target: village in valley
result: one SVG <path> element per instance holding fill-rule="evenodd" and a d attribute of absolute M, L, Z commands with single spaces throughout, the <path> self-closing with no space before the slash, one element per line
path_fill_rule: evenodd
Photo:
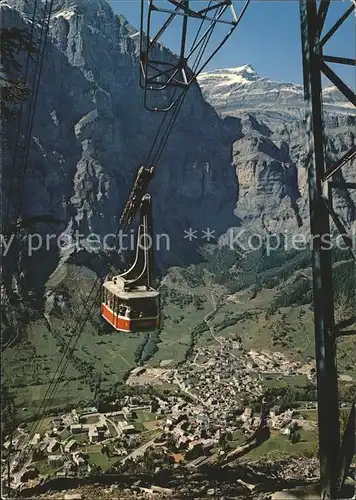
<path fill-rule="evenodd" d="M 269 381 L 275 385 L 292 377 L 305 377 L 311 385 L 315 384 L 315 369 L 312 363 L 290 362 L 283 353 L 252 350 L 244 351 L 239 340 L 216 337 L 218 345 L 213 347 L 195 347 L 190 359 L 179 366 L 171 367 L 168 359 L 158 368 L 144 366 L 133 369 L 125 383 L 129 394 L 97 407 L 75 408 L 68 412 L 49 415 L 38 422 L 27 422 L 20 425 L 10 438 L 3 440 L 3 484 L 7 485 L 10 476 L 12 489 L 19 490 L 37 485 L 53 478 L 82 477 L 111 472 L 137 470 L 138 466 L 153 471 L 180 465 L 195 469 L 206 463 L 216 463 L 251 449 L 250 442 L 260 431 L 267 428 L 270 435 L 288 442 L 288 446 L 301 445 L 301 435 L 316 435 L 316 422 L 309 418 L 307 412 L 315 412 L 316 403 L 305 401 L 298 409 L 284 403 L 278 394 L 272 402 L 265 398 Z"/>

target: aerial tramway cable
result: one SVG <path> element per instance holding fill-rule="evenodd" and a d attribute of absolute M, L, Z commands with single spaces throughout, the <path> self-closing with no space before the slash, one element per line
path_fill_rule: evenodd
<path fill-rule="evenodd" d="M 150 160 L 151 156 L 153 153 L 158 140 L 163 128 L 165 122 L 169 115 L 169 113 L 165 113 L 152 143 L 152 145 L 146 159 L 146 165 L 152 164 L 157 165 L 158 162 L 162 155 L 163 150 L 168 140 L 168 138 L 173 128 L 180 110 L 185 99 L 188 89 L 188 88 L 177 98 L 175 107 L 171 110 L 172 114 L 167 128 L 160 139 L 158 147 L 151 161 Z M 199 65 L 212 35 L 212 30 L 202 46 L 201 45 L 192 69 L 193 73 Z M 204 20 L 202 20 L 193 42 L 193 46 L 198 38 L 204 24 Z M 179 89 L 176 88 L 173 93 L 173 100 Z M 211 2 L 210 0 L 209 5 L 210 7 Z"/>
<path fill-rule="evenodd" d="M 21 209 L 23 193 L 25 178 L 28 167 L 28 159 L 30 146 L 31 142 L 37 103 L 38 99 L 40 83 L 42 73 L 47 41 L 48 37 L 49 27 L 53 6 L 54 0 L 46 1 L 44 9 L 44 22 L 41 28 L 41 40 L 43 44 L 41 48 L 40 55 L 36 61 L 35 74 L 35 80 L 37 74 L 37 79 L 35 82 L 34 95 L 31 104 L 27 127 L 27 140 L 21 166 L 21 179 L 17 191 L 18 203 L 16 216 L 19 216 Z M 43 42 L 42 39 L 42 34 L 43 36 Z"/>
<path fill-rule="evenodd" d="M 24 186 L 27 167 L 28 154 L 32 136 L 32 132 L 41 76 L 48 34 L 49 25 L 53 4 L 53 0 L 47 1 L 43 13 L 43 22 L 41 23 L 40 38 L 40 43 L 41 47 L 39 51 L 34 72 L 33 86 L 34 85 L 29 104 L 29 113 L 27 123 L 26 132 L 23 134 L 25 138 L 25 143 L 23 146 L 23 154 L 20 169 L 19 181 L 13 202 L 15 209 L 13 219 L 15 223 L 13 226 L 13 234 L 16 235 L 18 228 L 16 222 L 20 214 Z M 24 103 L 22 102 L 20 108 L 20 112 L 13 162 L 9 196 L 7 202 L 6 213 L 3 226 L 5 234 L 8 234 L 8 225 L 10 213 L 10 206 L 12 199 L 12 194 L 14 183 L 15 173 L 17 170 L 16 166 L 17 152 L 20 147 L 19 142 L 19 138 L 21 134 L 21 125 L 23 113 L 23 107 Z M 32 17 L 32 22 L 30 34 L 29 43 L 32 43 L 37 9 L 37 0 L 36 0 Z M 25 71 L 26 77 L 29 70 L 29 65 L 30 53 L 28 53 Z M 1 345 L 2 352 L 9 344 L 8 342 L 5 346 Z M 43 46 L 41 44 L 43 38 Z"/>
<path fill-rule="evenodd" d="M 29 432 L 29 437 L 36 432 L 41 419 L 49 408 L 54 395 L 57 390 L 62 377 L 66 370 L 70 359 L 70 356 L 74 350 L 84 329 L 91 312 L 92 311 L 100 296 L 100 290 L 105 278 L 106 273 L 103 273 L 105 267 L 105 263 L 103 263 L 98 273 L 98 275 L 90 291 L 81 313 L 72 331 L 72 334 L 65 348 L 49 386 L 46 391 L 39 408 L 36 414 L 34 423 Z M 156 161 L 158 161 L 163 151 L 164 145 L 161 145 L 159 155 L 155 154 Z M 93 299 L 91 298 L 98 283 L 100 284 L 99 290 Z M 116 233 L 116 237 L 118 236 L 121 226 L 119 226 Z M 91 305 L 88 309 L 88 304 L 92 299 Z M 172 129 L 170 125 L 170 133 Z M 160 130 L 162 127 L 161 123 Z"/>
<path fill-rule="evenodd" d="M 234 32 L 246 11 L 250 0 L 246 0 L 239 15 L 236 15 L 232 0 L 210 0 L 207 8 L 196 10 L 189 8 L 189 0 L 174 1 L 167 0 L 176 7 L 172 10 L 154 4 L 153 0 L 149 2 L 147 25 L 147 33 L 143 34 L 144 0 L 141 0 L 141 26 L 140 49 L 140 65 L 141 73 L 140 84 L 144 90 L 144 105 L 146 109 L 158 112 L 170 112 L 180 99 L 181 95 L 185 93 L 192 84 Z M 160 60 L 155 54 L 154 47 L 177 16 L 183 16 L 183 23 L 181 37 L 181 51 L 176 62 Z M 207 58 L 201 66 L 197 66 L 193 71 L 188 68 L 193 66 L 190 62 L 190 58 L 204 47 L 204 55 L 208 46 L 205 39 L 209 39 L 218 24 L 230 25 L 230 29 L 219 44 Z M 157 93 L 167 88 L 183 88 L 178 97 L 175 92 L 167 105 L 157 106 L 157 103 L 148 104 L 147 95 L 153 92 Z M 186 52 L 187 43 L 187 28 L 188 18 L 201 19 L 201 26 L 188 52 Z M 151 16 L 155 12 L 162 12 L 170 15 L 156 34 L 151 34 Z M 231 10 L 233 20 L 222 19 L 228 9 Z M 206 21 L 210 21 L 210 26 L 199 36 L 203 25 Z M 210 14 L 214 11 L 214 15 L 210 18 Z"/>
<path fill-rule="evenodd" d="M 19 181 L 15 197 L 15 205 L 17 201 L 14 218 L 15 223 L 14 232 L 18 232 L 16 222 L 20 214 L 29 151 L 34 121 L 34 117 L 38 96 L 39 86 L 42 70 L 50 19 L 54 0 L 46 1 L 40 33 L 40 46 L 36 63 L 33 82 L 34 88 L 32 91 L 29 106 L 29 113 L 26 130 L 24 134 L 25 142 L 23 146 L 19 144 L 21 135 L 21 127 L 23 115 L 24 102 L 22 101 L 20 105 L 18 121 L 14 146 L 14 152 L 10 183 L 9 193 L 3 226 L 6 235 L 8 232 L 8 227 L 10 212 L 10 206 L 12 198 L 16 168 L 16 164 L 19 149 L 23 147 L 23 153 Z M 31 27 L 29 36 L 27 41 L 28 45 L 28 49 L 24 74 L 25 83 L 27 80 L 31 55 L 30 48 L 33 44 L 34 31 L 38 4 L 38 0 L 35 0 L 31 21 Z M 12 446 L 13 426 L 11 426 L 10 435 L 10 443 L 8 461 L 8 486 L 10 489 L 10 459 L 12 451 Z M 8 373 L 6 377 L 10 380 Z M 41 45 L 43 37 L 43 47 Z M 11 381 L 8 385 L 12 386 Z M 47 11 L 48 5 L 50 10 Z"/>
<path fill-rule="evenodd" d="M 43 22 L 41 23 L 40 40 L 44 32 L 44 44 L 38 52 L 38 56 L 34 74 L 34 86 L 29 104 L 29 114 L 27 124 L 27 130 L 23 135 L 25 139 L 25 143 L 23 146 L 23 153 L 18 184 L 14 198 L 12 195 L 14 184 L 15 173 L 17 172 L 17 167 L 16 163 L 18 150 L 20 149 L 19 138 L 21 134 L 21 124 L 23 116 L 23 110 L 24 102 L 21 102 L 19 113 L 19 118 L 15 143 L 15 147 L 12 167 L 9 193 L 3 226 L 5 234 L 8 234 L 8 225 L 10 213 L 10 206 L 12 200 L 15 207 L 15 212 L 13 216 L 15 223 L 13 226 L 13 234 L 16 235 L 18 228 L 16 222 L 20 214 L 23 191 L 27 166 L 27 162 L 32 133 L 34 118 L 38 95 L 39 83 L 42 69 L 48 31 L 48 27 L 51 14 L 53 0 L 49 5 L 47 2 L 43 14 Z M 35 2 L 32 18 L 30 34 L 27 43 L 32 44 L 37 8 L 37 0 Z M 29 61 L 32 55 L 28 52 L 24 75 L 26 82 L 29 69 Z M 9 345 L 9 341 L 5 346 L 1 345 L 2 351 Z M 47 10 L 48 4 L 50 7 L 47 14 Z"/>
<path fill-rule="evenodd" d="M 9 195 L 5 215 L 4 222 L 4 227 L 6 232 L 7 229 L 9 216 L 10 204 L 12 195 L 12 191 L 15 174 L 16 169 L 15 169 L 18 150 L 19 148 L 19 140 L 20 136 L 22 119 L 23 113 L 24 101 L 21 101 L 20 105 L 18 122 L 15 141 L 14 144 L 14 156 L 12 164 L 12 173 L 10 183 Z M 33 38 L 34 30 L 37 8 L 38 0 L 35 0 L 34 4 L 34 8 L 31 21 L 31 28 L 29 37 L 28 42 L 30 46 L 33 44 Z M 26 64 L 24 74 L 24 81 L 27 82 L 27 78 L 29 67 L 29 62 L 31 57 L 30 52 L 27 53 Z"/>
<path fill-rule="evenodd" d="M 43 12 L 43 20 L 40 27 L 38 54 L 34 70 L 33 83 L 33 88 L 31 94 L 31 98 L 29 102 L 27 122 L 25 126 L 25 132 L 21 134 L 21 127 L 23 115 L 24 102 L 21 103 L 19 121 L 17 129 L 12 171 L 9 196 L 6 209 L 4 229 L 7 233 L 10 213 L 10 204 L 11 204 L 15 173 L 17 170 L 16 165 L 19 149 L 23 150 L 20 162 L 20 171 L 19 180 L 14 200 L 15 210 L 14 217 L 15 225 L 14 230 L 16 234 L 17 228 L 16 222 L 20 214 L 26 173 L 28 166 L 28 158 L 31 141 L 39 90 L 39 86 L 42 72 L 50 21 L 53 7 L 54 0 L 46 0 Z M 29 42 L 31 44 L 34 36 L 34 27 L 36 23 L 36 17 L 38 0 L 36 0 L 31 21 L 31 28 Z M 25 70 L 25 77 L 27 77 L 29 69 L 30 54 L 28 52 Z M 25 143 L 20 145 L 19 142 L 21 135 L 25 138 Z"/>

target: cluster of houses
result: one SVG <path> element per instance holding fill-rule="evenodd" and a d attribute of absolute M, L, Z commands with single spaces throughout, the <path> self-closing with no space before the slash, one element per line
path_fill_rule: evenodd
<path fill-rule="evenodd" d="M 128 421 L 134 414 L 133 410 L 140 407 L 131 405 L 109 413 L 99 413 L 97 408 L 93 407 L 76 410 L 61 416 L 54 416 L 51 421 L 51 428 L 42 433 L 37 431 L 32 437 L 22 428 L 18 429 L 19 434 L 13 441 L 8 440 L 3 444 L 3 448 L 8 451 L 11 446 L 11 452 L 14 456 L 11 465 L 12 485 L 17 488 L 39 476 L 46 476 L 46 472 L 40 472 L 37 464 L 41 462 L 41 469 L 55 471 L 56 477 L 75 476 L 80 472 L 85 474 L 91 471 L 91 465 L 85 450 L 86 446 L 98 443 L 104 444 L 113 443 L 113 451 L 116 456 L 125 455 L 126 451 L 114 445 L 118 438 L 129 436 L 137 431 L 135 427 Z M 3 472 L 2 480 L 7 484 L 7 468 Z"/>
<path fill-rule="evenodd" d="M 180 367 L 178 371 L 165 372 L 165 379 L 169 382 L 178 384 L 182 390 L 201 398 L 203 407 L 209 408 L 209 412 L 215 420 L 222 424 L 226 423 L 231 415 L 235 415 L 235 409 L 240 408 L 247 395 L 255 399 L 264 394 L 265 389 L 259 379 L 252 371 L 242 356 L 236 356 L 231 352 L 235 346 L 231 342 L 221 343 L 221 349 L 217 350 L 206 347 L 199 349 L 194 363 Z"/>
<path fill-rule="evenodd" d="M 180 388 L 181 394 L 154 396 L 127 396 L 113 403 L 113 410 L 108 413 L 100 413 L 96 407 L 88 408 L 53 417 L 51 429 L 42 434 L 37 433 L 30 438 L 24 430 L 11 441 L 12 452 L 18 453 L 11 465 L 12 482 L 17 485 L 36 477 L 36 463 L 46 460 L 49 468 L 59 476 L 76 475 L 79 471 L 90 472 L 90 464 L 84 448 L 100 443 L 112 445 L 115 456 L 123 457 L 142 447 L 145 432 L 140 439 L 133 421 L 137 411 L 155 413 L 157 435 L 150 446 L 167 450 L 167 442 L 188 457 L 205 455 L 219 443 L 222 433 L 232 433 L 238 429 L 247 434 L 253 433 L 260 424 L 260 417 L 253 414 L 251 408 L 245 408 L 246 400 L 256 400 L 265 393 L 263 382 L 267 374 L 278 374 L 282 376 L 304 372 L 300 363 L 291 363 L 282 353 L 251 350 L 247 352 L 242 350 L 240 341 L 218 337 L 219 348 L 202 347 L 196 348 L 191 361 L 175 369 L 166 369 L 161 372 L 162 381 L 171 383 Z M 292 433 L 298 423 L 291 413 L 278 414 L 272 411 L 269 417 L 269 426 L 285 434 Z M 140 368 L 131 374 L 131 379 L 142 376 L 146 368 Z M 9 441 L 2 446 L 9 448 Z M 5 471 L 3 480 L 8 477 Z M 22 460 L 17 459 L 21 454 Z"/>
<path fill-rule="evenodd" d="M 299 361 L 290 361 L 284 354 L 277 351 L 269 352 L 271 351 L 262 351 L 250 350 L 242 357 L 247 359 L 246 360 L 250 368 L 256 370 L 260 375 L 267 374 L 271 374 L 271 373 L 282 376 L 288 376 L 300 374 L 306 375 L 311 382 L 315 381 L 315 376 L 316 372 L 315 367 L 315 363 L 310 363 L 304 364 Z"/>
<path fill-rule="evenodd" d="M 312 363 L 306 364 L 291 361 L 283 354 L 279 352 L 258 351 L 254 350 L 242 351 L 240 341 L 219 337 L 215 339 L 221 344 L 217 347 L 197 347 L 192 356 L 193 361 L 180 366 L 178 370 L 162 370 L 162 377 L 168 382 L 178 384 L 182 390 L 198 397 L 203 396 L 204 402 L 218 418 L 234 409 L 240 407 L 246 396 L 256 400 L 265 392 L 265 381 L 274 377 L 277 379 L 300 374 L 306 375 L 311 381 L 315 381 L 315 368 Z"/>

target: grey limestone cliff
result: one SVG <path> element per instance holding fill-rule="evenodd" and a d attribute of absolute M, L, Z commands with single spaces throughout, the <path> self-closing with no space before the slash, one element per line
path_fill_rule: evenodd
<path fill-rule="evenodd" d="M 51 233 L 72 235 L 77 231 L 85 237 L 92 232 L 102 236 L 116 231 L 120 214 L 129 192 L 137 168 L 144 163 L 163 116 L 144 110 L 138 72 L 138 38 L 130 36 L 133 30 L 123 18 L 114 15 L 108 3 L 103 0 L 55 0 L 50 23 L 49 36 L 44 61 L 20 211 L 22 217 L 37 217 L 27 232 L 45 235 Z M 183 105 L 177 121 L 157 166 L 157 174 L 152 184 L 155 230 L 158 234 L 167 233 L 170 238 L 170 251 L 160 251 L 158 259 L 161 264 L 182 264 L 192 258 L 194 243 L 184 239 L 184 230 L 190 227 L 195 230 L 212 227 L 218 234 L 234 223 L 233 209 L 236 201 L 237 181 L 232 161 L 232 144 L 234 128 L 220 119 L 211 106 L 205 102 L 197 85 L 193 85 Z M 37 282 L 41 273 L 33 273 L 37 266 L 42 272 L 42 283 L 73 252 L 77 251 L 74 246 L 65 251 L 53 249 L 49 252 L 34 251 L 28 271 Z M 0 3 L 3 26 L 30 27 L 33 3 L 16 0 L 7 0 Z M 10 149 L 4 152 L 3 173 L 3 207 L 8 204 L 11 182 L 18 182 L 18 169 L 13 160 L 14 150 Z M 41 221 L 40 215 L 50 214 L 59 223 L 55 225 Z M 16 201 L 12 198 L 10 202 L 10 220 L 16 216 Z M 15 122 L 7 125 L 6 133 L 14 135 L 16 126 Z M 39 27 L 35 25 L 35 40 L 39 35 Z M 30 65 L 29 82 L 34 63 Z M 173 56 L 167 50 L 167 57 Z"/>
<path fill-rule="evenodd" d="M 269 128 L 250 114 L 243 114 L 240 119 L 240 135 L 233 145 L 233 155 L 239 186 L 239 193 L 235 213 L 241 219 L 243 224 L 252 224 L 254 228 L 279 233 L 286 231 L 309 233 L 309 207 L 308 200 L 306 130 L 303 122 L 296 120 Z M 355 144 L 355 117 L 344 115 L 326 115 L 326 163 L 330 166 Z M 348 230 L 352 231 L 355 224 L 356 214 L 355 210 L 356 192 L 342 188 L 334 191 L 333 202 L 334 208 Z M 342 169 L 336 176 L 339 183 L 351 182 L 355 179 L 356 165 L 355 159 Z"/>
<path fill-rule="evenodd" d="M 36 251 L 20 265 L 26 268 L 27 288 L 46 283 L 50 275 L 56 274 L 55 284 L 66 275 L 60 269 L 68 258 L 87 265 L 94 246 L 89 247 L 85 239 L 91 232 L 102 236 L 114 233 L 137 168 L 146 161 L 163 116 L 144 110 L 142 90 L 139 86 L 138 61 L 139 50 L 137 33 L 123 17 L 114 15 L 108 3 L 103 0 L 55 0 L 43 68 L 20 214 L 33 220 L 23 237 L 24 242 L 29 233 L 81 235 L 80 259 L 76 245 L 62 249 L 51 246 L 51 250 Z M 202 75 L 200 81 L 205 97 L 221 111 L 221 103 L 229 102 L 235 116 L 229 116 L 225 106 L 223 118 L 205 101 L 198 84 L 191 87 L 157 167 L 157 174 L 152 184 L 155 232 L 169 235 L 169 251 L 164 244 L 157 256 L 160 266 L 183 265 L 196 259 L 196 246 L 203 243 L 201 229 L 214 229 L 216 237 L 231 227 L 250 223 L 262 230 L 282 231 L 308 227 L 305 130 L 301 119 L 302 101 L 300 86 L 276 83 L 259 77 L 250 66 Z M 327 126 L 330 133 L 327 145 L 328 161 L 336 160 L 355 140 L 355 120 L 342 100 L 338 100 L 333 89 L 326 93 L 331 113 L 327 115 Z M 33 4 L 19 0 L 3 0 L 0 4 L 4 26 L 30 26 Z M 8 204 L 11 180 L 17 179 L 19 169 L 13 159 L 14 149 L 8 148 L 3 154 L 3 206 Z M 349 226 L 353 223 L 355 199 L 346 190 L 340 190 L 335 197 L 336 208 Z M 191 243 L 184 235 L 188 228 L 199 231 Z M 10 200 L 10 219 L 15 217 L 17 201 Z M 340 181 L 351 179 L 355 169 L 352 165 Z M 161 57 L 173 58 L 172 53 L 160 46 Z M 10 135 L 15 132 L 16 123 L 9 123 L 5 131 Z M 40 217 L 49 214 L 58 223 L 50 224 Z M 268 106 L 261 101 L 263 95 L 267 96 Z M 35 25 L 35 36 L 40 28 Z"/>

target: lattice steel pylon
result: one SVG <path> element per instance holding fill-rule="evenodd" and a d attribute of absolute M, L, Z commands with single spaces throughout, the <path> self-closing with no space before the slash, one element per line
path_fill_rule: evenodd
<path fill-rule="evenodd" d="M 353 257 L 352 241 L 333 207 L 332 194 L 333 188 L 356 189 L 356 182 L 339 182 L 337 176 L 356 155 L 355 145 L 348 151 L 333 165 L 328 167 L 326 163 L 322 92 L 322 75 L 326 76 L 352 104 L 356 105 L 355 92 L 349 88 L 343 80 L 337 76 L 327 63 L 332 63 L 356 66 L 356 60 L 348 58 L 324 55 L 324 47 L 329 40 L 342 26 L 344 22 L 355 10 L 355 1 L 345 8 L 345 12 L 327 32 L 323 34 L 324 25 L 330 5 L 330 0 L 300 0 L 301 29 L 305 96 L 306 104 L 306 123 L 309 155 L 308 174 L 311 230 L 313 241 L 312 257 L 313 261 L 313 281 L 318 407 L 319 443 L 321 498 L 340 499 L 340 492 L 355 451 L 355 401 L 352 406 L 344 436 L 340 439 L 338 388 L 338 379 L 336 361 L 336 346 L 338 336 L 356 333 L 352 330 L 344 330 L 345 324 L 352 325 L 356 318 L 335 325 L 334 310 L 334 296 L 332 278 L 332 262 L 330 246 L 324 244 L 326 236 L 330 235 L 330 218 L 342 234 L 344 241 Z M 356 214 L 352 214 L 355 222 Z"/>
<path fill-rule="evenodd" d="M 140 53 L 140 84 L 144 91 L 144 105 L 146 109 L 153 111 L 167 112 L 173 108 L 201 72 L 230 37 L 238 25 L 246 10 L 250 0 L 245 0 L 238 14 L 235 9 L 233 0 L 147 0 L 141 0 Z M 177 55 L 163 51 L 162 38 L 170 28 L 175 27 L 174 36 L 176 36 L 177 24 L 180 20 L 180 47 Z M 214 30 L 218 26 L 227 30 L 218 34 L 219 41 L 211 40 Z"/>

